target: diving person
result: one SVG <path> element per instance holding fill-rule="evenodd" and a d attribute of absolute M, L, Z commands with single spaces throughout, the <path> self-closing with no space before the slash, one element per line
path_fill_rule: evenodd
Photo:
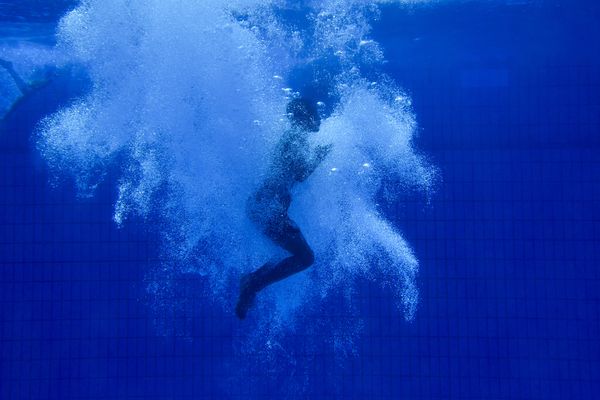
<path fill-rule="evenodd" d="M 317 132 L 320 127 L 320 118 L 316 106 L 305 98 L 291 100 L 287 107 L 287 111 L 292 127 L 285 132 L 278 144 L 271 162 L 268 176 L 256 192 L 248 199 L 247 212 L 250 219 L 270 240 L 290 253 L 290 256 L 276 263 L 268 262 L 255 271 L 243 275 L 240 280 L 240 292 L 235 311 L 238 318 L 244 319 L 258 292 L 272 284 L 306 269 L 314 263 L 314 254 L 295 222 L 288 215 L 291 199 L 291 190 L 298 183 L 307 179 L 331 151 L 332 145 L 310 147 L 308 140 L 309 132 Z"/>

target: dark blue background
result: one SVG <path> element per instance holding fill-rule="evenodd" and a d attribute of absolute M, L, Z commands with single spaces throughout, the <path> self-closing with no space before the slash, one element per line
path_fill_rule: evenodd
<path fill-rule="evenodd" d="M 457 2 L 410 8 L 385 7 L 372 35 L 383 44 L 387 57 L 386 72 L 411 94 L 420 129 L 416 144 L 440 170 L 440 178 L 429 206 L 414 198 L 390 209 L 421 262 L 421 302 L 414 322 L 406 324 L 393 308 L 387 294 L 365 284 L 357 301 L 365 318 L 365 331 L 356 344 L 358 354 L 339 362 L 323 345 L 322 352 L 295 352 L 297 365 L 306 364 L 306 398 L 412 399 L 595 399 L 600 391 L 600 251 L 600 39 L 598 7 L 586 2 L 504 2 Z M 110 177 L 93 199 L 78 199 L 68 181 L 51 188 L 47 168 L 35 150 L 30 136 L 35 123 L 81 90 L 76 74 L 64 72 L 43 88 L 21 102 L 0 126 L 0 399 L 248 398 L 281 398 L 303 379 L 279 380 L 291 373 L 283 360 L 279 371 L 248 367 L 251 357 L 238 364 L 235 337 L 241 328 L 233 316 L 207 306 L 192 278 L 180 295 L 198 308 L 189 320 L 172 322 L 174 329 L 186 323 L 187 338 L 158 334 L 144 297 L 147 266 L 157 260 L 156 237 L 140 220 L 118 230 L 111 219 L 115 192 Z M 33 20 L 56 19 L 60 13 L 55 9 L 29 16 Z M 335 318 L 334 304 L 306 320 Z M 291 338 L 289 345 L 301 348 L 303 337 Z M 247 382 L 229 378 L 249 373 Z"/>

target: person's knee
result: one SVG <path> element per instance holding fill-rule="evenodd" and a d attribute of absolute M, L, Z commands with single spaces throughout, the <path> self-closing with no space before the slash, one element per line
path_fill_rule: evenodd
<path fill-rule="evenodd" d="M 301 254 L 299 256 L 300 261 L 304 270 L 313 264 L 315 259 L 314 254 L 314 252 L 309 248 Z"/>

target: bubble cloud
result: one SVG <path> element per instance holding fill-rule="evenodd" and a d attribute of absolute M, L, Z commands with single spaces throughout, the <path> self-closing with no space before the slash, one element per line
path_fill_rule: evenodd
<path fill-rule="evenodd" d="M 371 73 L 384 59 L 384 51 L 370 35 L 370 21 L 378 16 L 377 1 L 308 1 L 210 0 L 190 2 L 176 1 L 85 0 L 60 22 L 58 48 L 89 73 L 92 88 L 86 95 L 43 121 L 37 145 L 55 173 L 73 175 L 81 195 L 90 197 L 111 166 L 118 164 L 120 172 L 113 219 L 119 225 L 134 217 L 154 221 L 162 238 L 163 265 L 153 267 L 148 276 L 148 294 L 155 307 L 170 308 L 168 293 L 176 292 L 180 274 L 191 274 L 204 282 L 215 303 L 230 313 L 240 274 L 254 269 L 283 252 L 261 235 L 247 217 L 244 204 L 266 175 L 271 154 L 288 123 L 285 116 L 286 103 L 299 92 L 312 95 L 325 115 L 320 131 L 311 137 L 312 144 L 333 144 L 332 152 L 307 181 L 295 187 L 290 215 L 299 225 L 316 254 L 316 263 L 309 271 L 270 288 L 259 299 L 255 316 L 259 325 L 272 330 L 297 329 L 292 320 L 308 306 L 352 290 L 358 280 L 369 279 L 392 287 L 407 320 L 413 318 L 418 300 L 417 258 L 396 227 L 379 211 L 378 202 L 384 193 L 391 202 L 400 191 L 415 188 L 428 191 L 435 173 L 411 145 L 416 125 L 409 98 L 384 75 Z"/>

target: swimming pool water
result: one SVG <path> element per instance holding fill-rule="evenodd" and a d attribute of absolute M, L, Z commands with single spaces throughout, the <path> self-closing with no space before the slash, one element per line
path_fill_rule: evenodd
<path fill-rule="evenodd" d="M 78 196 L 72 175 L 54 176 L 38 147 L 37 123 L 89 90 L 89 79 L 77 66 L 50 70 L 50 81 L 21 99 L 0 124 L 0 399 L 191 399 L 234 398 L 391 399 L 594 399 L 600 388 L 599 248 L 600 172 L 598 129 L 600 125 L 600 61 L 597 54 L 599 7 L 587 2 L 519 1 L 462 2 L 450 1 L 409 6 L 382 4 L 380 19 L 373 23 L 372 37 L 379 42 L 387 60 L 381 67 L 410 98 L 418 126 L 414 144 L 439 174 L 430 195 L 408 191 L 381 208 L 410 245 L 420 264 L 416 282 L 420 295 L 414 318 L 409 323 L 394 303 L 395 290 L 361 278 L 350 293 L 335 292 L 316 306 L 300 308 L 291 328 L 265 342 L 248 334 L 248 328 L 213 300 L 214 294 L 194 271 L 176 275 L 176 284 L 158 296 L 148 290 L 168 260 L 160 250 L 162 218 L 133 216 L 120 227 L 113 221 L 123 162 L 111 163 L 93 197 Z M 30 45 L 32 26 L 42 19 L 0 4 L 5 43 Z M 66 8 L 41 11 L 46 33 Z M 8 30 L 17 19 L 31 28 Z M 260 326 L 266 339 L 276 328 Z M 299 276 L 290 286 L 302 287 L 306 280 Z M 345 308 L 350 295 L 353 315 Z M 55 40 L 44 36 L 43 47 Z"/>

